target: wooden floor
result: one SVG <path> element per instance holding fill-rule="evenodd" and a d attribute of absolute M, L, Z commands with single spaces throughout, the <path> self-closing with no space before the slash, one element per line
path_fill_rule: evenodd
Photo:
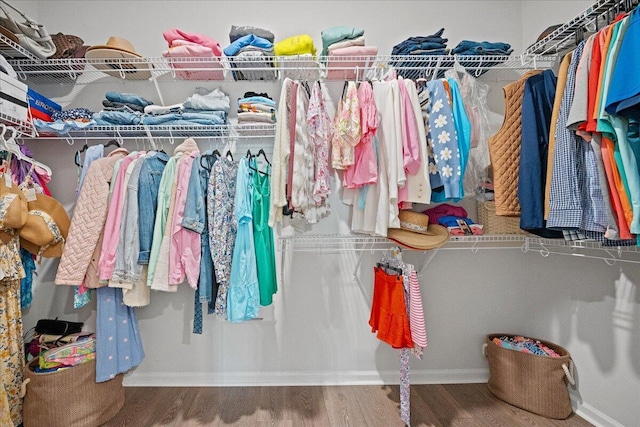
<path fill-rule="evenodd" d="M 174 388 L 129 387 L 125 389 L 126 399 L 124 408 L 105 426 L 291 426 L 380 426 L 387 427 L 404 425 L 399 418 L 399 386 L 346 386 L 246 387 Z M 574 414 L 566 420 L 552 420 L 529 413 L 502 402 L 489 393 L 485 384 L 454 384 L 450 385 L 421 385 L 411 386 L 411 426 L 461 427 L 576 426 L 592 425 Z"/>

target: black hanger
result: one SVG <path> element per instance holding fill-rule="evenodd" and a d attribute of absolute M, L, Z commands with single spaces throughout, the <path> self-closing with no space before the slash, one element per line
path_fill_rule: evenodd
<path fill-rule="evenodd" d="M 267 156 L 264 150 L 262 149 L 261 148 L 256 156 L 256 157 L 260 157 L 258 156 L 262 155 L 266 163 L 270 166 L 271 166 L 271 164 L 267 157 Z"/>
<path fill-rule="evenodd" d="M 248 149 L 246 155 L 247 158 L 249 159 L 254 156 L 252 154 L 250 150 L 250 149 Z"/>
<path fill-rule="evenodd" d="M 117 140 L 113 139 L 114 140 L 110 140 L 104 147 L 105 148 L 112 146 L 115 146 L 119 148 L 121 147 L 120 143 Z"/>
<path fill-rule="evenodd" d="M 234 161 L 234 160 L 231 150 L 228 150 L 225 155 L 226 157 L 232 161 Z"/>
<path fill-rule="evenodd" d="M 210 154 L 204 154 L 200 156 L 200 164 L 202 168 L 210 171 L 212 166 L 215 161 L 215 160 L 219 159 L 221 156 L 218 150 L 216 149 Z M 202 161 L 207 159 L 213 159 L 214 161 L 209 164 L 211 165 L 205 165 Z"/>
<path fill-rule="evenodd" d="M 76 165 L 76 166 L 81 167 L 80 161 L 80 157 L 81 153 L 85 152 L 88 148 L 89 147 L 87 143 L 85 143 L 83 147 L 80 150 L 76 151 L 74 161 Z"/>

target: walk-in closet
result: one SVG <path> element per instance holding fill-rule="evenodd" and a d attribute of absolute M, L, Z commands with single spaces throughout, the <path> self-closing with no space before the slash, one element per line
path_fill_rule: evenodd
<path fill-rule="evenodd" d="M 640 426 L 640 191 L 638 129 L 640 10 L 637 0 L 383 1 L 0 0 L 0 426 L 364 426 Z"/>

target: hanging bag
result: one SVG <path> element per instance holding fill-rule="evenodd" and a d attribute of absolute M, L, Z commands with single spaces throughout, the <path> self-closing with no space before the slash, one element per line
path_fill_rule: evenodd
<path fill-rule="evenodd" d="M 4 16 L 0 16 L 0 25 L 12 32 L 18 39 L 18 44 L 25 49 L 41 59 L 45 59 L 50 57 L 56 53 L 56 47 L 51 37 L 43 25 L 38 23 L 4 0 L 0 0 L 0 10 Z M 24 20 L 24 22 L 20 22 L 12 17 L 2 3 L 20 15 Z"/>

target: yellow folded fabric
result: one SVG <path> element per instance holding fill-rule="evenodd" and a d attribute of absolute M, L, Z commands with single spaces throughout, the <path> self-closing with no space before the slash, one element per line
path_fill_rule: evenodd
<path fill-rule="evenodd" d="M 274 46 L 274 54 L 277 56 L 297 55 L 304 54 L 309 54 L 316 55 L 316 48 L 314 47 L 313 40 L 310 35 L 305 34 L 293 36 L 278 42 Z"/>

